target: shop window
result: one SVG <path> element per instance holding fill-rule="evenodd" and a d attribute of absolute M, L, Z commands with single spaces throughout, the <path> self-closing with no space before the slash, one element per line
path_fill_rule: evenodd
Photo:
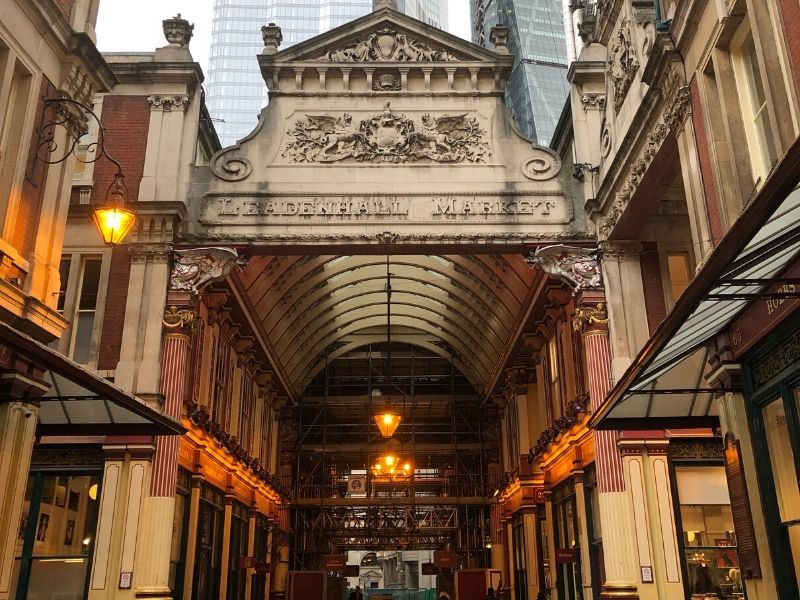
<path fill-rule="evenodd" d="M 10 590 L 16 590 L 16 598 L 35 598 L 45 600 L 56 600 L 62 598 L 83 598 L 86 594 L 86 587 L 94 544 L 99 505 L 101 473 L 68 474 L 63 472 L 56 474 L 32 471 L 27 484 L 15 548 L 15 557 Z"/>
<path fill-rule="evenodd" d="M 266 517 L 257 513 L 255 521 L 255 531 L 253 556 L 256 567 L 256 572 L 252 575 L 251 586 L 251 598 L 265 598 L 266 594 L 266 576 L 265 567 L 270 560 L 269 553 L 269 523 Z"/>
<path fill-rule="evenodd" d="M 249 555 L 247 551 L 249 532 L 249 509 L 243 504 L 234 501 L 232 508 L 232 515 L 230 529 L 230 538 L 227 583 L 227 600 L 244 600 L 245 594 L 245 579 L 247 571 L 241 566 L 241 559 Z"/>
<path fill-rule="evenodd" d="M 731 53 L 748 147 L 754 175 L 759 182 L 763 182 L 777 161 L 774 139 L 769 120 L 769 112 L 762 74 L 757 55 L 755 42 L 748 22 L 745 22 L 738 31 L 731 45 Z"/>
<path fill-rule="evenodd" d="M 777 399 L 763 408 L 762 413 L 777 501 L 781 533 L 788 539 L 794 570 L 794 575 L 800 589 L 800 488 L 798 482 L 798 458 L 792 447 L 792 435 L 789 430 L 789 423 L 784 399 Z M 794 401 L 800 414 L 800 388 L 794 388 Z M 797 431 L 792 432 L 796 439 Z"/>
<path fill-rule="evenodd" d="M 218 600 L 221 572 L 221 562 L 224 513 L 224 494 L 217 489 L 203 482 L 201 486 L 201 494 L 198 518 L 197 543 L 194 577 L 194 598 L 201 600 Z"/>
<path fill-rule="evenodd" d="M 589 556 L 591 571 L 593 593 L 596 597 L 600 598 L 601 588 L 605 578 L 601 524 L 599 508 L 599 493 L 596 466 L 593 464 L 585 469 L 584 484 L 585 488 L 586 508 L 589 539 Z"/>
<path fill-rule="evenodd" d="M 736 539 L 724 465 L 692 466 L 675 466 L 675 473 L 684 551 L 684 564 L 687 576 L 686 586 L 691 594 L 715 594 L 718 598 L 729 600 L 740 598 L 743 592 L 736 545 Z"/>
<path fill-rule="evenodd" d="M 556 586 L 558 590 L 558 597 L 565 600 L 580 600 L 582 596 L 582 586 L 580 560 L 580 544 L 574 483 L 571 479 L 553 489 L 553 510 L 556 558 Z"/>
<path fill-rule="evenodd" d="M 185 561 L 189 513 L 189 501 L 191 489 L 191 473 L 182 469 L 178 469 L 173 524 L 170 553 L 169 586 L 173 593 L 173 598 L 181 598 L 183 589 Z"/>

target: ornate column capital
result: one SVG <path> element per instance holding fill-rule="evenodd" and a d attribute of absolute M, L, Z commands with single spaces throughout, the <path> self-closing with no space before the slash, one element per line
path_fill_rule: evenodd
<path fill-rule="evenodd" d="M 135 263 L 141 263 L 149 261 L 167 261 L 172 254 L 172 246 L 168 244 L 136 244 L 128 246 L 128 251 L 131 257 L 131 261 Z"/>
<path fill-rule="evenodd" d="M 195 309 L 184 307 L 180 308 L 176 305 L 168 305 L 165 309 L 162 321 L 164 328 L 169 332 L 180 334 L 188 335 L 190 329 L 194 324 L 198 323 L 200 318 L 199 314 Z"/>
<path fill-rule="evenodd" d="M 524 260 L 529 264 L 539 267 L 548 274 L 568 284 L 573 289 L 573 296 L 585 289 L 602 287 L 602 279 L 597 249 L 592 249 L 562 245 L 538 247 L 535 252 Z"/>
<path fill-rule="evenodd" d="M 581 97 L 581 101 L 584 111 L 593 110 L 603 111 L 606 103 L 606 97 L 605 93 L 584 93 Z"/>
<path fill-rule="evenodd" d="M 585 334 L 598 331 L 607 331 L 607 325 L 609 320 L 605 303 L 600 302 L 592 306 L 580 306 L 576 307 L 573 319 L 573 329 L 577 332 L 582 332 Z"/>
<path fill-rule="evenodd" d="M 525 367 L 514 367 L 506 369 L 505 374 L 506 389 L 511 391 L 512 395 L 523 395 L 527 394 L 527 386 L 532 380 L 532 369 Z"/>
<path fill-rule="evenodd" d="M 190 99 L 188 95 L 171 95 L 167 96 L 155 95 L 150 95 L 147 98 L 151 111 L 160 110 L 165 112 L 169 112 L 173 110 L 182 111 L 188 106 Z"/>
<path fill-rule="evenodd" d="M 642 249 L 642 244 L 638 241 L 610 241 L 606 240 L 599 243 L 600 256 L 602 260 L 607 258 L 619 261 L 630 260 L 636 257 L 637 261 Z"/>
<path fill-rule="evenodd" d="M 175 259 L 170 276 L 170 289 L 189 292 L 193 294 L 199 294 L 205 287 L 214 282 L 224 279 L 236 267 L 242 267 L 245 263 L 234 248 L 215 247 L 208 247 L 185 250 L 174 250 Z"/>

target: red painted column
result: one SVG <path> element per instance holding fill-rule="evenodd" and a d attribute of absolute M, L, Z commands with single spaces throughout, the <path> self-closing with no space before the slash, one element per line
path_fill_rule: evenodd
<path fill-rule="evenodd" d="M 181 409 L 185 398 L 188 376 L 187 371 L 190 349 L 190 336 L 185 323 L 172 328 L 165 322 L 165 332 L 162 343 L 162 392 L 164 396 L 163 413 L 177 420 L 181 420 Z M 150 495 L 157 497 L 174 497 L 176 492 L 179 436 L 157 436 L 152 475 Z"/>
<path fill-rule="evenodd" d="M 619 433 L 615 431 L 595 431 L 594 435 L 600 512 L 604 554 L 605 578 L 601 598 L 638 598 L 637 588 L 638 578 L 634 549 L 633 525 L 625 483 L 622 460 L 617 444 Z M 611 365 L 611 352 L 608 331 L 608 318 L 602 292 L 588 291 L 579 296 L 574 321 L 574 328 L 581 334 L 588 381 L 589 409 L 592 413 L 602 404 L 612 384 Z"/>

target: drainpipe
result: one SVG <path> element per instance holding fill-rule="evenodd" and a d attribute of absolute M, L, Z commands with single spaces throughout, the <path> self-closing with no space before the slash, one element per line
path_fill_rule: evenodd
<path fill-rule="evenodd" d="M 655 22 L 656 30 L 660 32 L 664 32 L 668 31 L 671 25 L 672 20 L 662 21 L 660 2 L 662 0 L 654 0 L 655 18 Z"/>

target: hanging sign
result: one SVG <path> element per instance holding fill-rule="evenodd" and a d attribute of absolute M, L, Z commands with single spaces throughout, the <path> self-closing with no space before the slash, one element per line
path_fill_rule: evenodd
<path fill-rule="evenodd" d="M 323 569 L 326 571 L 344 571 L 347 565 L 347 559 L 346 555 L 324 555 L 322 563 L 323 563 Z"/>
<path fill-rule="evenodd" d="M 725 449 L 724 453 L 725 469 L 737 542 L 741 576 L 746 579 L 762 577 L 746 481 L 742 461 L 739 441 L 729 432 L 725 438 Z"/>
<path fill-rule="evenodd" d="M 456 568 L 457 564 L 457 554 L 453 551 L 434 551 L 434 565 L 439 568 Z"/>

